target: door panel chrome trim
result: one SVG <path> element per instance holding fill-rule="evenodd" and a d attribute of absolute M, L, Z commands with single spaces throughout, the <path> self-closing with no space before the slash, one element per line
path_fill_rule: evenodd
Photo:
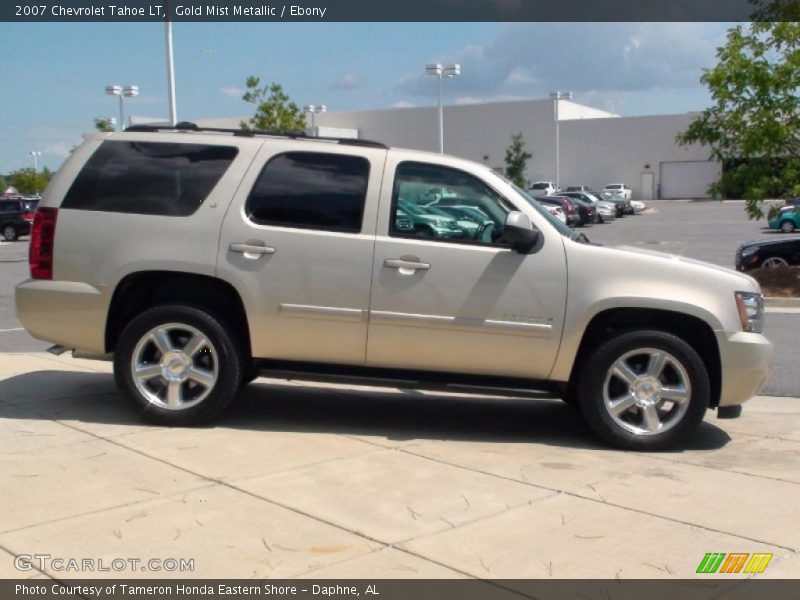
<path fill-rule="evenodd" d="M 365 320 L 367 315 L 367 310 L 347 308 L 281 303 L 279 306 L 279 312 L 282 316 L 342 321 L 357 322 Z"/>
<path fill-rule="evenodd" d="M 434 315 L 425 315 L 384 311 L 370 311 L 370 323 L 374 324 L 416 327 L 434 329 L 444 329 L 482 333 L 489 333 L 526 336 L 542 338 L 551 337 L 553 328 L 551 324 L 516 322 L 517 321 L 485 320 L 477 318 L 453 317 Z"/>

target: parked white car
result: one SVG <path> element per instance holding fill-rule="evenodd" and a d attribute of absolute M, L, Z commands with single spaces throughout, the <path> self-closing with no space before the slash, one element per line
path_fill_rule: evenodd
<path fill-rule="evenodd" d="M 644 202 L 635 200 L 631 200 L 630 203 L 635 215 L 643 213 L 646 208 L 646 204 Z"/>
<path fill-rule="evenodd" d="M 605 186 L 602 191 L 605 192 L 623 197 L 625 199 L 630 200 L 632 196 L 632 191 L 630 187 L 625 184 L 619 183 L 612 183 Z"/>
<path fill-rule="evenodd" d="M 558 206 L 546 204 L 541 205 L 552 215 L 564 224 L 567 225 L 567 219 L 562 208 Z"/>
<path fill-rule="evenodd" d="M 548 196 L 553 194 L 558 190 L 553 182 L 541 181 L 539 182 L 534 182 L 530 188 L 529 192 L 533 197 Z"/>

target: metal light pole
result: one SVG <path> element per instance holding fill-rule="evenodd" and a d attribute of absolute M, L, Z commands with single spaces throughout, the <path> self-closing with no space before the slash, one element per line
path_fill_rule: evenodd
<path fill-rule="evenodd" d="M 444 65 L 437 63 L 426 65 L 426 74 L 437 77 L 438 81 L 438 113 L 439 135 L 439 150 L 440 154 L 444 154 L 444 139 L 443 114 L 442 81 L 443 77 L 451 78 L 461 74 L 461 64 Z"/>
<path fill-rule="evenodd" d="M 36 177 L 37 172 L 38 168 L 38 157 L 40 157 L 42 153 L 39 151 L 30 151 L 29 153 L 33 158 L 34 163 L 33 174 L 33 180 L 34 194 L 38 194 L 38 189 Z"/>
<path fill-rule="evenodd" d="M 559 101 L 563 99 L 571 100 L 572 96 L 572 91 L 557 91 L 551 92 L 550 96 L 554 101 L 555 129 L 555 181 L 556 191 L 560 190 L 560 184 L 559 161 L 560 157 L 559 136 Z"/>
<path fill-rule="evenodd" d="M 168 99 L 169 105 L 169 115 L 170 125 L 174 126 L 177 122 L 176 100 L 175 93 L 174 59 L 173 52 L 172 21 L 168 20 L 165 24 L 165 38 L 166 48 L 167 70 Z"/>
<path fill-rule="evenodd" d="M 326 105 L 308 105 L 304 107 L 304 112 L 310 113 L 311 117 L 311 129 L 312 135 L 317 135 L 316 128 L 316 114 L 321 113 L 327 112 L 327 108 Z"/>
<path fill-rule="evenodd" d="M 139 87 L 136 85 L 119 86 L 121 85 L 107 85 L 105 88 L 106 95 L 114 96 L 118 96 L 119 100 L 119 131 L 124 131 L 124 97 L 134 97 L 139 95 Z"/>

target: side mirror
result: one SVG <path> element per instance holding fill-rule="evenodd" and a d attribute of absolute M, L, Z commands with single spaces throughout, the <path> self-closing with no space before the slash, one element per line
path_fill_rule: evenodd
<path fill-rule="evenodd" d="M 509 243 L 516 252 L 523 253 L 529 253 L 533 247 L 537 244 L 541 235 L 538 229 L 534 228 L 528 215 L 518 211 L 512 211 L 507 216 L 503 233 L 503 240 Z"/>

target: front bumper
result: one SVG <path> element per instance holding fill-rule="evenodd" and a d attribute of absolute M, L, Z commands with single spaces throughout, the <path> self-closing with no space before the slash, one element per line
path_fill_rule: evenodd
<path fill-rule="evenodd" d="M 715 331 L 720 352 L 721 368 L 721 390 L 719 406 L 731 406 L 741 404 L 759 393 L 770 372 L 770 363 L 773 352 L 773 345 L 761 334 L 742 332 L 735 332 Z"/>

